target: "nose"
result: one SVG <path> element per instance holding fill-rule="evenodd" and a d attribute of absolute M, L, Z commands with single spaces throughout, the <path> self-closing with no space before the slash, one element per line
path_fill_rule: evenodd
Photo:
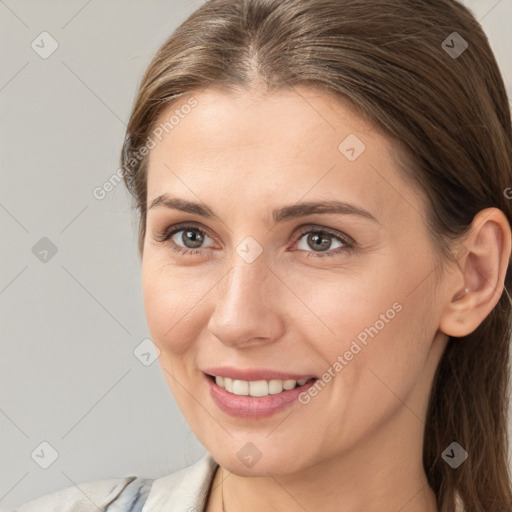
<path fill-rule="evenodd" d="M 283 331 L 283 318 L 280 314 L 279 291 L 280 283 L 262 257 L 251 263 L 240 260 L 236 261 L 223 280 L 217 285 L 214 297 L 216 305 L 208 324 L 209 331 L 226 345 L 240 348 L 257 344 L 269 343 L 281 336 Z"/>

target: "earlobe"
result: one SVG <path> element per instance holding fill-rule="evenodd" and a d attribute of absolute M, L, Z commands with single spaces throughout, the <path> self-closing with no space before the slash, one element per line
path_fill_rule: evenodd
<path fill-rule="evenodd" d="M 459 273 L 454 281 L 454 289 L 450 290 L 449 299 L 442 316 L 439 329 L 451 337 L 462 337 L 471 334 L 483 321 L 497 304 L 504 290 L 504 281 L 511 254 L 511 230 L 507 219 L 501 210 L 494 208 L 488 208 L 479 212 L 474 218 L 468 235 L 464 242 L 465 252 L 459 259 Z M 460 289 L 461 277 L 465 286 Z"/>

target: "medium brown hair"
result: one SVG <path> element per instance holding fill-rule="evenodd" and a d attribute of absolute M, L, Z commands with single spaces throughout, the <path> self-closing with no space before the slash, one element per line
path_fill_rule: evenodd
<path fill-rule="evenodd" d="M 315 86 L 351 102 L 366 119 L 377 125 L 397 143 L 397 167 L 423 191 L 428 199 L 426 222 L 437 254 L 453 263 L 452 249 L 480 210 L 493 206 L 502 210 L 512 225 L 512 205 L 504 192 L 512 183 L 512 135 L 510 109 L 503 80 L 486 36 L 471 12 L 455 0 L 210 0 L 190 15 L 160 48 L 142 78 L 129 121 L 121 161 L 125 183 L 134 198 L 139 215 L 139 255 L 143 257 L 147 204 L 147 156 L 140 157 L 160 115 L 179 97 L 215 84 L 229 91 L 251 90 L 256 84 L 269 92 L 301 84 Z M 426 419 L 423 462 L 428 481 L 435 491 L 440 512 L 454 512 L 457 492 L 462 499 L 466 512 L 511 512 L 512 494 L 507 460 L 508 448 L 507 427 L 511 317 L 511 279 L 509 266 L 501 299 L 474 332 L 462 338 L 450 338 L 435 375 Z M 442 452 L 455 440 L 469 453 L 468 459 L 455 470 L 442 459 Z M 455 56 L 448 51 L 456 42 L 467 41 L 464 53 Z"/>

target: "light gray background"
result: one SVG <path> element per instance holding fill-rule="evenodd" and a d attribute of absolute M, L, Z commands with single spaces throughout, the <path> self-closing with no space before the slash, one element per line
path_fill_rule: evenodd
<path fill-rule="evenodd" d="M 135 475 L 156 478 L 193 463 L 205 452 L 187 426 L 170 393 L 157 361 L 146 367 L 132 352 L 149 334 L 144 315 L 136 241 L 136 226 L 128 194 L 121 183 L 101 201 L 92 194 L 118 170 L 118 159 L 125 128 L 138 83 L 154 52 L 182 20 L 200 5 L 200 1 L 0 0 L 0 113 L 1 169 L 0 210 L 2 259 L 0 279 L 1 330 L 0 387 L 0 511 L 55 490 L 90 480 Z M 512 0 L 466 0 L 488 35 L 512 97 L 512 43 L 510 33 Z M 53 54 L 44 60 L 30 46 L 46 30 L 60 45 Z M 57 247 L 57 253 L 42 263 L 31 250 L 45 236 Z M 50 443 L 60 455 L 47 470 L 40 467 L 50 451 L 39 457 L 42 441 Z"/>

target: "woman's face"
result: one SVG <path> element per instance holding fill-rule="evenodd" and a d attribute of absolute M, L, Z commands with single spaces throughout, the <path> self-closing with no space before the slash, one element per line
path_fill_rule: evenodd
<path fill-rule="evenodd" d="M 299 87 L 267 96 L 251 93 L 233 97 L 215 89 L 203 89 L 171 106 L 160 119 L 162 124 L 175 116 L 165 129 L 154 132 L 148 172 L 148 214 L 142 266 L 142 279 L 145 310 L 152 339 L 160 351 L 159 360 L 172 393 L 194 433 L 216 460 L 233 473 L 253 475 L 292 473 L 337 456 L 353 454 L 371 459 L 393 432 L 408 449 L 413 439 L 420 458 L 424 415 L 432 378 L 447 338 L 438 329 L 442 306 L 443 285 L 434 288 L 434 254 L 426 232 L 425 203 L 416 189 L 397 174 L 391 142 L 345 104 L 318 90 Z M 241 396 L 217 386 L 205 373 L 222 374 L 243 381 L 294 380 L 278 373 L 319 379 L 305 383 L 301 390 L 279 390 L 280 382 L 271 383 L 268 397 Z M 236 392 L 268 393 L 269 384 L 234 383 Z M 174 226 L 177 230 L 162 241 Z"/>

